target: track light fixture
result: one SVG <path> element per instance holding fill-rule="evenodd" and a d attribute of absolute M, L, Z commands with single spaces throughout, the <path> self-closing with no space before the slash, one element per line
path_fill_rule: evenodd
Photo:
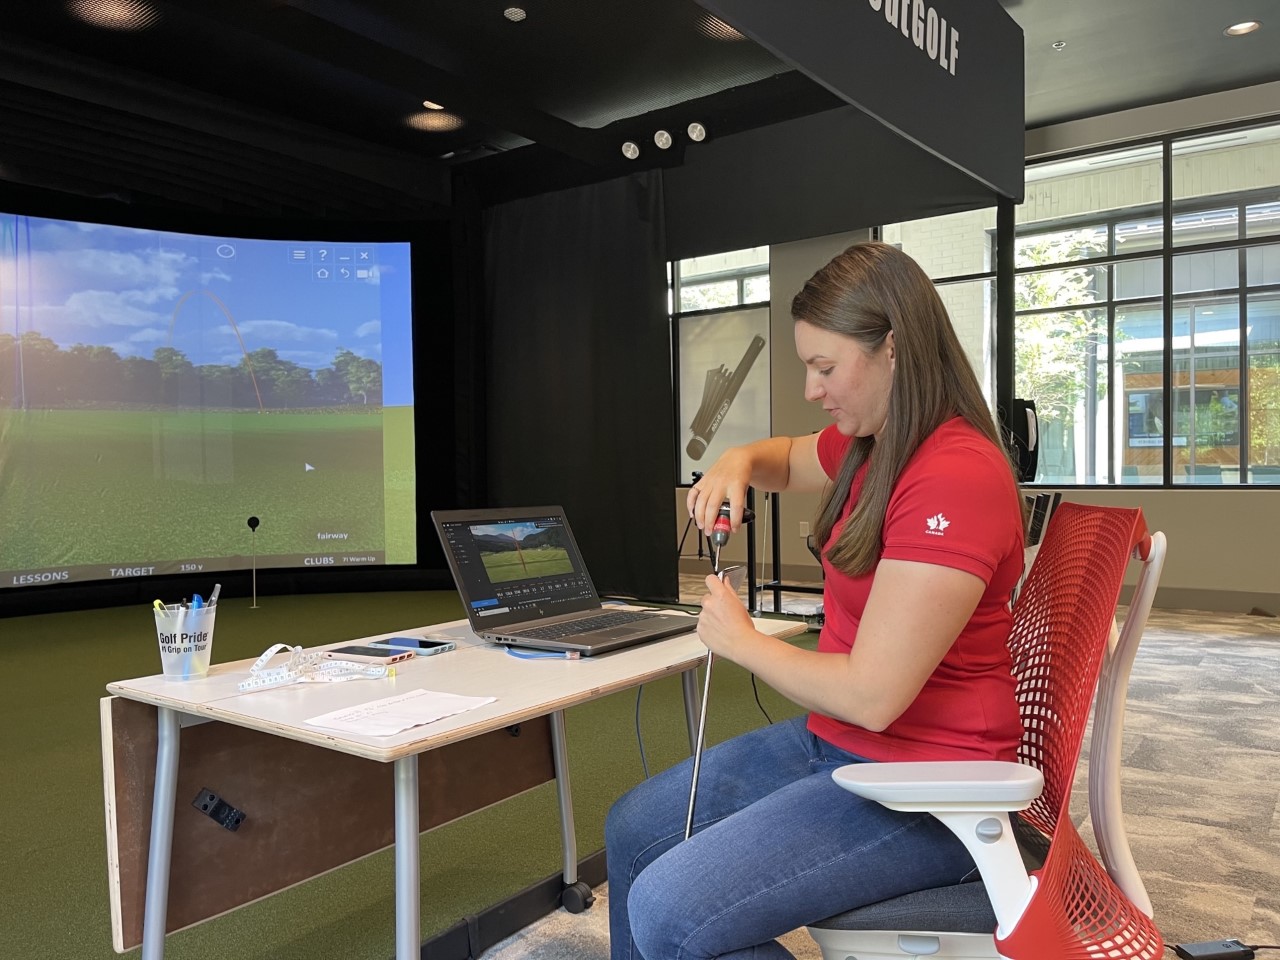
<path fill-rule="evenodd" d="M 658 129 L 653 135 L 653 142 L 659 150 L 668 150 L 674 145 L 673 135 L 667 129 Z M 686 129 L 686 133 L 691 141 L 698 142 L 705 140 L 707 133 L 705 128 L 700 122 L 691 122 Z M 641 150 L 640 144 L 633 140 L 623 142 L 620 149 L 624 156 L 630 160 L 636 160 L 640 156 Z"/>

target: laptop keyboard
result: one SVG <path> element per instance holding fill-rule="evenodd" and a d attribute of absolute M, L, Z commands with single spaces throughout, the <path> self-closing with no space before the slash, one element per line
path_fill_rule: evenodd
<path fill-rule="evenodd" d="M 538 640 L 560 639 L 570 636 L 575 636 L 599 630 L 652 619 L 658 615 L 642 611 L 611 611 L 591 617 L 519 631 L 521 637 Z"/>

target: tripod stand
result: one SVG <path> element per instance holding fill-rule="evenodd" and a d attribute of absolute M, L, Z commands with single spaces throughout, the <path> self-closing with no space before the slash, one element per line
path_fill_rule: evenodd
<path fill-rule="evenodd" d="M 713 550 L 709 531 L 699 531 L 697 549 L 697 557 L 699 561 L 713 558 Z M 694 523 L 693 517 L 691 515 L 686 524 L 677 549 L 677 560 L 684 556 L 683 551 L 687 536 Z M 702 472 L 692 471 L 692 481 L 695 485 L 703 476 Z"/>
<path fill-rule="evenodd" d="M 697 559 L 701 560 L 713 557 L 710 535 L 702 531 L 698 531 L 697 544 Z M 683 557 L 683 550 L 687 536 L 694 523 L 693 516 L 687 521 L 677 549 L 677 558 Z"/>

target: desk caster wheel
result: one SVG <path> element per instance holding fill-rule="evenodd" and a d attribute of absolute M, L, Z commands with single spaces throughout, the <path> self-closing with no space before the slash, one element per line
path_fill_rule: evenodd
<path fill-rule="evenodd" d="M 585 882 L 579 881 L 563 889 L 561 899 L 562 905 L 569 913 L 576 914 L 582 912 L 592 905 L 595 899 L 590 887 Z"/>

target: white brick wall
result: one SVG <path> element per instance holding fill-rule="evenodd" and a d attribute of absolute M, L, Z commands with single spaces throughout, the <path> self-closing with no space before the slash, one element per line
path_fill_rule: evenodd
<path fill-rule="evenodd" d="M 1089 159 L 1099 168 L 1084 172 L 1079 172 L 1080 161 L 1061 165 L 1072 171 L 1062 176 L 1034 180 L 1028 183 L 1024 203 L 1017 208 L 1016 222 L 1021 225 L 1161 203 L 1162 167 L 1159 156 L 1105 168 L 1106 154 Z M 1227 145 L 1219 149 L 1201 150 L 1193 143 L 1174 148 L 1173 179 L 1175 199 L 1203 197 L 1277 186 L 1280 182 L 1280 138 L 1253 144 Z"/>
<path fill-rule="evenodd" d="M 881 233 L 885 242 L 897 244 L 917 261 L 931 277 L 941 278 L 986 272 L 993 269 L 988 235 L 996 226 L 996 211 L 994 207 L 886 226 Z M 969 283 L 939 289 L 962 345 L 990 402 L 994 397 L 993 332 L 994 317 L 990 307 L 990 283 Z"/>

